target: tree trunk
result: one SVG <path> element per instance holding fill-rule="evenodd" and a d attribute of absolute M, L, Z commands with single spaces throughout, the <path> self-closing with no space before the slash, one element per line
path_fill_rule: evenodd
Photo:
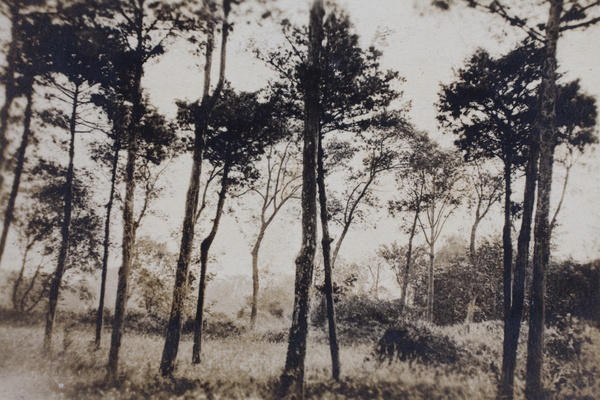
<path fill-rule="evenodd" d="M 103 257 L 101 277 L 100 298 L 96 317 L 95 348 L 99 350 L 101 343 L 101 339 L 103 320 L 106 285 L 107 271 L 109 254 L 110 240 L 110 233 L 111 213 L 114 200 L 114 196 L 118 166 L 118 162 L 120 147 L 120 139 L 116 138 L 112 167 L 111 178 L 111 186 L 108 201 L 106 207 L 106 212 L 105 227 L 103 247 Z"/>
<path fill-rule="evenodd" d="M 126 173 L 125 177 L 126 187 L 123 215 L 123 229 L 122 262 L 118 272 L 118 282 L 113 324 L 107 369 L 107 381 L 111 383 L 116 381 L 118 370 L 119 354 L 128 297 L 128 282 L 135 244 L 134 213 L 135 173 L 135 166 L 137 155 L 137 138 L 134 132 L 130 132 L 127 155 Z"/>
<path fill-rule="evenodd" d="M 407 300 L 407 292 L 410 269 L 412 262 L 413 243 L 416 232 L 417 224 L 419 219 L 420 209 L 420 200 L 418 200 L 416 206 L 414 217 L 409 236 L 408 246 L 406 256 L 406 262 L 402 284 L 401 301 L 400 306 L 401 308 L 400 313 L 402 314 L 406 306 Z"/>
<path fill-rule="evenodd" d="M 258 309 L 259 281 L 258 258 L 260 248 L 266 229 L 266 225 L 262 224 L 260 231 L 254 246 L 251 252 L 252 260 L 252 269 L 253 289 L 251 309 L 250 326 L 252 331 L 255 327 Z"/>
<path fill-rule="evenodd" d="M 433 323 L 433 313 L 434 291 L 434 259 L 435 255 L 433 238 L 430 246 L 430 250 L 429 259 L 430 257 L 429 268 L 428 292 L 427 301 L 427 307 L 426 320 Z"/>
<path fill-rule="evenodd" d="M 505 323 L 502 370 L 501 378 L 499 383 L 497 399 L 502 400 L 512 400 L 514 395 L 514 376 L 516 367 L 518 344 L 524 304 L 526 271 L 529 260 L 531 229 L 535 199 L 535 193 L 537 177 L 537 170 L 539 151 L 537 140 L 533 140 L 530 146 L 525 173 L 526 179 L 524 192 L 523 213 L 518 242 L 517 254 L 512 292 L 512 302 L 509 316 Z"/>
<path fill-rule="evenodd" d="M 470 260 L 473 267 L 476 269 L 477 259 L 476 237 L 478 226 L 481 221 L 479 206 L 476 211 L 476 215 L 475 220 L 472 226 L 470 234 L 469 253 Z"/>
<path fill-rule="evenodd" d="M 173 293 L 173 299 L 160 366 L 161 376 L 168 376 L 173 372 L 175 362 L 178 352 L 184 303 L 187 292 L 187 280 L 195 233 L 195 226 L 199 199 L 200 181 L 202 170 L 203 154 L 205 146 L 209 115 L 222 89 L 224 82 L 226 59 L 226 52 L 229 28 L 227 20 L 230 9 L 230 0 L 223 0 L 224 15 L 222 33 L 219 74 L 219 80 L 212 96 L 209 95 L 212 65 L 212 56 L 214 48 L 214 40 L 212 31 L 208 36 L 205 59 L 203 95 L 198 112 L 195 116 L 195 138 L 192 171 L 186 198 L 185 213 L 182 230 L 182 236 Z"/>
<path fill-rule="evenodd" d="M 512 185 L 512 163 L 509 150 L 505 150 L 504 169 L 505 193 L 504 213 L 503 242 L 503 296 L 504 318 L 507 322 L 512 303 L 512 262 L 513 254 L 511 234 L 512 225 L 511 220 L 511 207 Z M 504 333 L 507 337 L 507 324 L 505 324 Z"/>
<path fill-rule="evenodd" d="M 127 146 L 127 160 L 125 172 L 125 195 L 123 213 L 122 259 L 118 274 L 118 280 L 113 323 L 106 378 L 107 382 L 111 384 L 116 383 L 118 372 L 119 354 L 124 327 L 124 322 L 128 297 L 128 283 L 135 245 L 136 225 L 134 214 L 135 187 L 136 187 L 135 175 L 138 146 L 138 141 L 140 137 L 140 125 L 143 113 L 141 79 L 143 74 L 143 39 L 141 30 L 138 30 L 138 45 L 135 64 L 135 72 L 132 97 L 132 114 L 128 129 Z"/>
<path fill-rule="evenodd" d="M 72 192 L 74 176 L 75 134 L 77 112 L 79 91 L 80 87 L 76 85 L 73 97 L 72 112 L 70 122 L 70 135 L 69 162 L 67 170 L 65 191 L 64 195 L 63 222 L 61 228 L 61 244 L 58 257 L 57 266 L 50 287 L 48 311 L 46 317 L 46 322 L 43 347 L 45 353 L 50 355 L 55 316 L 61 282 L 67 261 L 70 236 L 70 225 L 72 210 Z"/>
<path fill-rule="evenodd" d="M 210 248 L 216 236 L 222 215 L 228 187 L 228 177 L 230 168 L 226 161 L 224 168 L 221 185 L 221 189 L 219 193 L 216 212 L 211 231 L 201 244 L 201 253 L 200 257 L 201 265 L 201 273 L 199 285 L 199 291 L 194 329 L 194 341 L 192 353 L 192 363 L 197 364 L 201 362 L 202 329 L 203 329 L 203 314 L 205 298 L 206 284 L 206 278 L 208 258 Z"/>
<path fill-rule="evenodd" d="M 324 265 L 324 292 L 326 301 L 329 335 L 330 350 L 332 361 L 332 375 L 335 380 L 339 382 L 340 374 L 339 347 L 337 337 L 335 315 L 335 308 L 333 300 L 333 283 L 332 276 L 331 247 L 332 239 L 329 232 L 327 201 L 323 161 L 324 155 L 322 143 L 322 134 L 319 134 L 318 145 L 317 172 L 317 180 L 319 197 L 320 215 L 322 231 L 322 246 Z"/>
<path fill-rule="evenodd" d="M 296 261 L 295 294 L 292 322 L 289 333 L 288 344 L 285 366 L 280 378 L 279 397 L 285 397 L 291 394 L 299 398 L 304 398 L 304 366 L 306 351 L 306 342 L 308 331 L 308 315 L 310 307 L 310 288 L 312 283 L 317 239 L 317 209 L 316 200 L 317 192 L 316 165 L 318 153 L 318 142 L 320 111 L 319 97 L 320 59 L 323 36 L 323 19 L 324 13 L 323 0 L 314 0 L 310 11 L 308 63 L 307 68 L 307 82 L 304 89 L 305 116 L 303 160 L 302 214 L 302 245 Z"/>
<path fill-rule="evenodd" d="M 180 251 L 176 273 L 172 304 L 161 362 L 161 374 L 166 377 L 173 372 L 179 346 L 182 318 L 184 311 L 184 304 L 187 293 L 187 280 L 195 232 L 195 218 L 198 206 L 200 183 L 202 168 L 203 153 L 205 145 L 205 139 L 206 123 L 196 129 L 196 138 L 191 176 L 186 199 L 186 210 L 183 225 Z"/>
<path fill-rule="evenodd" d="M 16 61 L 19 53 L 18 44 L 18 25 L 20 17 L 18 2 L 14 2 L 9 8 L 9 14 L 11 21 L 11 38 L 7 55 L 7 64 L 5 72 L 5 102 L 0 112 L 0 191 L 2 190 L 4 182 L 4 174 L 6 167 L 6 163 L 7 159 L 6 150 L 8 146 L 8 141 L 6 136 L 10 114 L 10 109 L 16 94 L 16 87 L 14 78 Z"/>
<path fill-rule="evenodd" d="M 546 53 L 542 67 L 542 79 L 539 102 L 539 114 L 536 120 L 535 127 L 539 133 L 540 152 L 537 202 L 535 219 L 534 238 L 533 267 L 529 332 L 527 357 L 526 384 L 525 394 L 527 399 L 539 399 L 543 397 L 542 375 L 545 310 L 546 269 L 549 261 L 551 236 L 549 220 L 553 162 L 557 132 L 556 121 L 556 53 L 563 0 L 551 1 L 546 32 Z"/>
<path fill-rule="evenodd" d="M 28 146 L 31 133 L 32 103 L 33 85 L 32 87 L 33 81 L 27 83 L 26 94 L 27 103 L 24 113 L 24 121 L 23 119 L 24 129 L 20 146 L 16 155 L 16 164 L 15 168 L 12 188 L 9 197 L 7 206 L 5 211 L 4 222 L 2 232 L 0 239 L 0 264 L 4 252 L 8 235 L 9 229 L 13 219 L 13 215 L 16 199 L 18 195 L 21 179 L 25 161 L 26 150 Z"/>

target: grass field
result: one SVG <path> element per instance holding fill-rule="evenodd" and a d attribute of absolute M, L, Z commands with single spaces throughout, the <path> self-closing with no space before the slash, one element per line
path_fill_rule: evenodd
<path fill-rule="evenodd" d="M 180 348 L 178 366 L 172 379 L 161 378 L 158 371 L 163 342 L 160 336 L 128 332 L 124 337 L 121 353 L 119 386 L 108 386 L 104 383 L 105 367 L 108 352 L 109 332 L 105 332 L 102 348 L 96 352 L 91 344 L 93 333 L 91 326 L 81 324 L 67 333 L 60 327 L 55 331 L 53 356 L 43 357 L 40 352 L 43 333 L 42 325 L 26 326 L 0 324 L 0 399 L 267 399 L 274 398 L 274 389 L 285 359 L 286 344 L 267 341 L 260 331 L 227 338 L 210 338 L 204 341 L 202 362 L 199 366 L 190 364 L 191 340 L 185 336 Z M 468 351 L 469 358 L 451 365 L 428 364 L 417 361 L 380 361 L 374 354 L 374 343 L 341 346 L 342 379 L 339 383 L 331 380 L 329 350 L 322 331 L 311 332 L 306 363 L 306 396 L 312 399 L 492 399 L 495 395 L 501 342 L 500 323 L 472 324 L 469 330 L 464 327 L 436 328 L 441 334 L 453 337 L 457 344 Z M 548 387 L 562 387 L 552 393 L 554 398 L 600 398 L 598 370 L 600 334 L 592 328 L 577 360 L 561 364 L 559 373 L 551 370 L 556 360 L 548 360 Z M 522 393 L 522 372 L 520 367 L 517 382 L 517 394 Z M 478 356 L 482 362 L 472 363 Z M 560 379 L 568 379 L 560 385 Z"/>

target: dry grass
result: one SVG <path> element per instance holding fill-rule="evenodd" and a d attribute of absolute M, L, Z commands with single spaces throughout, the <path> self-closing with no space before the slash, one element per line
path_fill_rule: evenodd
<path fill-rule="evenodd" d="M 181 344 L 177 369 L 172 380 L 159 377 L 158 368 L 163 343 L 160 337 L 127 333 L 123 341 L 120 364 L 120 383 L 118 387 L 107 386 L 104 382 L 105 368 L 108 352 L 109 333 L 105 333 L 102 349 L 94 351 L 91 345 L 92 329 L 83 326 L 66 335 L 62 329 L 57 330 L 54 340 L 55 355 L 45 358 L 40 353 L 43 331 L 42 327 L 17 327 L 0 325 L 0 398 L 15 399 L 61 399 L 65 398 L 88 399 L 250 399 L 273 398 L 274 388 L 284 363 L 286 347 L 285 343 L 271 343 L 260 339 L 261 335 L 249 334 L 231 338 L 206 340 L 204 344 L 202 364 L 196 365 L 190 364 L 191 342 L 187 337 Z M 310 337 L 306 365 L 306 393 L 308 398 L 317 399 L 359 398 L 364 399 L 490 399 L 495 397 L 496 375 L 471 368 L 425 366 L 416 362 L 378 362 L 372 354 L 373 346 L 365 344 L 341 347 L 342 379 L 339 383 L 331 380 L 329 349 L 318 337 L 318 333 Z M 462 328 L 447 328 L 445 333 L 473 347 L 488 346 L 491 354 L 499 354 L 498 327 L 481 324 L 472 326 L 468 332 Z M 585 368 L 600 360 L 595 348 L 588 344 L 586 351 L 592 356 L 585 358 Z M 600 394 L 597 386 L 587 386 L 584 391 L 570 392 L 574 396 L 584 393 L 593 396 Z M 561 398 L 580 398 L 565 396 Z"/>

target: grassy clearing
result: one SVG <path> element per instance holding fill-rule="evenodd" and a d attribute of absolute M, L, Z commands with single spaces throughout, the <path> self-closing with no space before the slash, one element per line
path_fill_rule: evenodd
<path fill-rule="evenodd" d="M 76 327 L 68 334 L 62 329 L 57 330 L 54 341 L 55 355 L 45 358 L 40 353 L 43 330 L 42 326 L 18 327 L 0 324 L 0 345 L 2 349 L 0 361 L 0 398 L 49 399 L 203 399 L 271 399 L 285 359 L 286 344 L 268 342 L 259 334 L 246 333 L 240 336 L 220 339 L 213 338 L 204 341 L 202 365 L 193 365 L 188 362 L 192 344 L 190 338 L 185 338 L 181 346 L 178 366 L 173 379 L 159 377 L 158 368 L 163 342 L 159 336 L 127 333 L 123 341 L 120 366 L 120 386 L 114 387 L 105 386 L 104 379 L 109 337 L 106 332 L 102 349 L 94 351 L 91 345 L 93 330 L 85 325 Z M 379 361 L 373 354 L 373 344 L 361 344 L 341 347 L 342 379 L 339 383 L 331 381 L 329 351 L 321 332 L 311 332 L 306 365 L 306 394 L 309 399 L 337 399 L 345 398 L 380 399 L 494 399 L 497 376 L 494 367 L 482 368 L 470 365 L 425 365 L 419 362 Z M 600 398 L 600 380 L 592 370 L 595 362 L 600 362 L 597 345 L 600 341 L 598 330 L 591 330 L 594 340 L 586 346 L 579 360 L 579 373 L 574 366 L 569 370 L 582 379 L 579 383 L 571 375 L 552 376 L 550 370 L 548 384 L 552 385 L 562 379 L 570 380 L 560 392 L 555 392 L 556 398 Z M 499 366 L 500 344 L 499 323 L 474 324 L 467 332 L 466 327 L 437 328 L 441 333 L 451 337 L 487 362 Z M 522 388 L 522 378 L 518 373 L 518 386 Z"/>

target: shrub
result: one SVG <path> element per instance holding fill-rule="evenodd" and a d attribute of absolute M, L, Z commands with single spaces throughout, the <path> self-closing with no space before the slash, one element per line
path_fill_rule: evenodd
<path fill-rule="evenodd" d="M 453 364 L 458 362 L 460 358 L 466 356 L 465 352 L 461 351 L 450 337 L 434 332 L 424 323 L 404 321 L 394 327 L 386 330 L 383 336 L 376 345 L 375 351 L 380 360 L 391 360 L 396 358 L 402 361 L 418 360 L 426 364 Z"/>

